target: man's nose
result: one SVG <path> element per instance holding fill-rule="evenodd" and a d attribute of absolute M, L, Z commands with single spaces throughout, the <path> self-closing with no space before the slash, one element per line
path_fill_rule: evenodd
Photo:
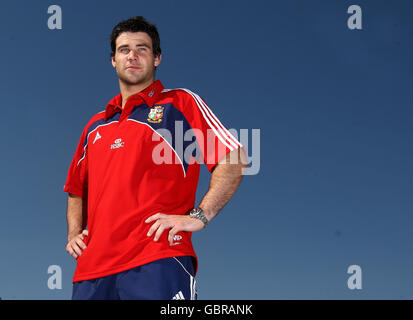
<path fill-rule="evenodd" d="M 127 55 L 128 60 L 136 60 L 138 57 L 138 55 L 136 51 L 134 50 L 130 50 L 129 54 L 128 52 L 128 57 Z"/>

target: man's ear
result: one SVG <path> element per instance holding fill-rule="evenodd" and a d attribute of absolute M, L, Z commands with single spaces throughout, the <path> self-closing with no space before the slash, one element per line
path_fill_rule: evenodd
<path fill-rule="evenodd" d="M 112 67 L 113 66 L 116 70 L 116 63 L 113 55 L 111 58 Z"/>
<path fill-rule="evenodd" d="M 156 58 L 155 56 L 154 62 L 154 66 L 157 67 L 160 65 L 162 59 L 162 55 L 160 53 Z"/>

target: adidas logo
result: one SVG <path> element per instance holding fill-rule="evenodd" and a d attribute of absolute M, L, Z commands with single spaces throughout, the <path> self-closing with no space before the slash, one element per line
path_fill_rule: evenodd
<path fill-rule="evenodd" d="M 94 139 L 93 144 L 99 139 L 102 138 L 98 131 L 97 131 L 96 135 Z"/>
<path fill-rule="evenodd" d="M 174 300 L 185 300 L 184 296 L 183 295 L 182 291 L 180 291 L 171 299 Z"/>

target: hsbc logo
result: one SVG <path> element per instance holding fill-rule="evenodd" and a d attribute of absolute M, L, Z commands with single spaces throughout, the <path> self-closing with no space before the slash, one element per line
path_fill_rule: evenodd
<path fill-rule="evenodd" d="M 175 235 L 173 239 L 173 241 L 178 241 L 182 240 L 182 236 L 180 235 Z"/>
<path fill-rule="evenodd" d="M 182 244 L 180 243 L 183 243 L 178 241 L 182 240 L 182 236 L 177 234 L 177 236 L 176 234 L 173 238 L 173 244 L 172 242 L 171 246 Z"/>
<path fill-rule="evenodd" d="M 111 149 L 115 149 L 119 148 L 124 147 L 124 141 L 121 140 L 123 139 L 119 138 L 114 141 L 114 144 L 111 145 Z"/>

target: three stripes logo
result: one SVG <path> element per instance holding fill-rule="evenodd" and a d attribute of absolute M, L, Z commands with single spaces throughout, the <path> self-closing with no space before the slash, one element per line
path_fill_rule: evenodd
<path fill-rule="evenodd" d="M 183 295 L 182 291 L 180 291 L 171 299 L 174 300 L 185 300 L 184 296 Z"/>
<path fill-rule="evenodd" d="M 219 120 L 212 111 L 202 99 L 200 96 L 194 93 L 187 89 L 182 89 L 191 95 L 195 102 L 204 119 L 210 127 L 221 142 L 232 151 L 237 148 L 243 146 L 232 134 Z"/>
<path fill-rule="evenodd" d="M 193 99 L 204 119 L 215 135 L 222 143 L 224 145 L 231 151 L 238 148 L 242 148 L 243 146 L 234 136 L 219 120 L 201 97 L 193 92 L 187 89 L 183 88 L 177 89 L 165 89 L 161 92 L 166 92 L 174 90 L 182 90 L 188 93 Z"/>

